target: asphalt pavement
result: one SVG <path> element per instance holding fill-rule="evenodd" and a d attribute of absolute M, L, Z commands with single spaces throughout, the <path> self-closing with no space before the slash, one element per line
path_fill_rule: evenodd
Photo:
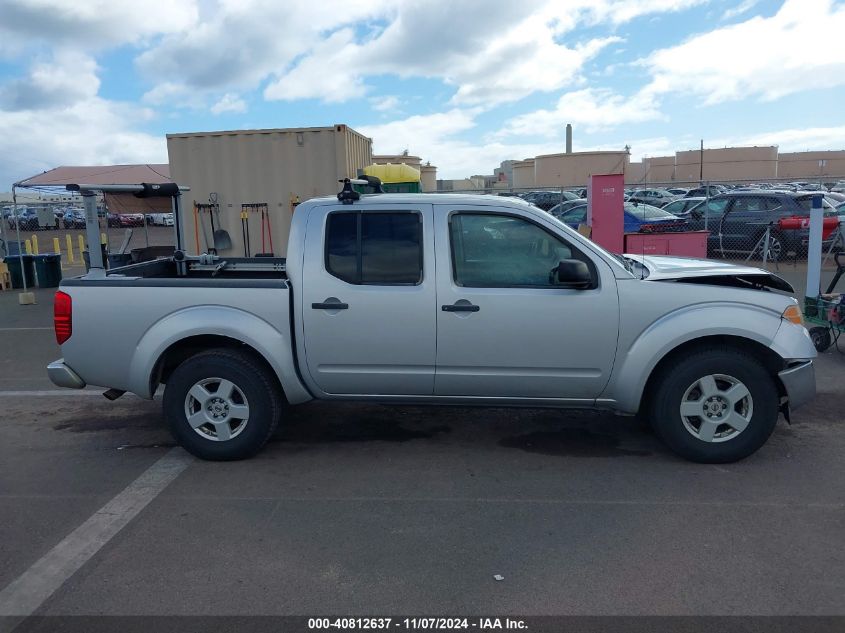
<path fill-rule="evenodd" d="M 353 404 L 310 404 L 292 409 L 282 428 L 258 457 L 240 463 L 213 463 L 194 460 L 175 447 L 162 422 L 159 400 L 146 401 L 129 395 L 110 403 L 93 390 L 59 393 L 46 378 L 43 366 L 60 355 L 51 330 L 51 291 L 36 291 L 37 306 L 17 306 L 16 293 L 0 293 L 0 538 L 0 606 L 24 580 L 37 615 L 371 615 L 375 614 L 596 615 L 845 615 L 845 430 L 843 420 L 845 356 L 833 350 L 818 358 L 818 399 L 795 413 L 791 427 L 782 421 L 765 447 L 741 463 L 715 466 L 682 462 L 630 419 L 603 413 L 530 409 L 399 407 Z M 155 479 L 163 464 L 185 460 L 170 480 Z"/>

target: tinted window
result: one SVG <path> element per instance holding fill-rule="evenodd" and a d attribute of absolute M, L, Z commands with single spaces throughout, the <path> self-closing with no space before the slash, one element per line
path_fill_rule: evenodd
<path fill-rule="evenodd" d="M 562 221 L 569 224 L 582 224 L 586 222 L 587 210 L 587 205 L 582 205 L 572 208 L 561 216 L 559 216 Z"/>
<path fill-rule="evenodd" d="M 735 199 L 732 210 L 734 212 L 752 212 L 750 213 L 765 211 L 766 206 L 763 198 L 755 196 L 740 196 Z"/>
<path fill-rule="evenodd" d="M 666 211 L 673 214 L 678 214 L 683 213 L 689 204 L 686 201 L 681 200 L 677 201 L 674 201 L 665 206 L 664 209 Z"/>
<path fill-rule="evenodd" d="M 695 208 L 698 211 L 703 211 L 709 217 L 717 217 L 722 216 L 730 200 L 729 198 L 717 198 L 706 201 L 700 206 Z"/>
<path fill-rule="evenodd" d="M 581 256 L 573 251 L 568 245 L 537 225 L 519 218 L 497 215 L 473 214 L 455 214 L 450 220 L 450 232 L 455 282 L 461 286 L 484 287 L 555 287 L 556 277 L 550 274 L 562 260 Z"/>
<path fill-rule="evenodd" d="M 326 246 L 326 269 L 333 275 L 349 283 L 391 285 L 420 283 L 422 276 L 422 236 L 421 217 L 416 213 L 339 212 L 328 215 Z"/>
<path fill-rule="evenodd" d="M 350 283 L 359 283 L 358 264 L 358 238 L 357 234 L 359 213 L 331 213 L 328 218 L 326 244 L 326 266 L 328 271 L 335 276 Z"/>
<path fill-rule="evenodd" d="M 665 210 L 648 204 L 640 203 L 635 205 L 634 203 L 624 203 L 624 210 L 637 219 L 641 221 L 652 219 L 671 219 L 676 217 Z"/>

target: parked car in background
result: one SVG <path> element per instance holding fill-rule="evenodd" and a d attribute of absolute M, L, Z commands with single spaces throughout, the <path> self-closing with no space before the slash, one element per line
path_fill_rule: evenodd
<path fill-rule="evenodd" d="M 845 193 L 845 180 L 838 180 L 831 189 L 831 192 L 838 193 Z"/>
<path fill-rule="evenodd" d="M 144 214 L 120 214 L 108 213 L 107 222 L 109 227 L 140 227 L 144 225 Z"/>
<path fill-rule="evenodd" d="M 808 216 L 813 193 L 797 194 L 792 192 L 774 191 L 759 192 L 737 191 L 719 195 L 708 200 L 691 210 L 689 214 L 689 230 L 709 230 L 708 255 L 724 256 L 728 254 L 746 254 L 762 247 L 761 240 L 769 227 L 769 238 L 768 257 L 774 260 L 783 259 L 789 252 L 800 253 L 806 252 L 809 234 L 808 228 L 782 229 L 778 222 L 783 218 Z"/>
<path fill-rule="evenodd" d="M 669 188 L 666 190 L 676 196 L 683 196 L 687 194 L 689 190 L 688 188 L 684 188 L 677 187 L 673 188 Z"/>
<path fill-rule="evenodd" d="M 685 230 L 687 221 L 652 205 L 632 202 L 628 202 L 623 205 L 623 229 L 624 233 L 678 231 Z M 581 204 L 573 206 L 561 213 L 553 215 L 569 226 L 576 229 L 581 224 L 585 224 L 587 220 L 587 204 Z"/>
<path fill-rule="evenodd" d="M 629 197 L 629 201 L 634 201 L 647 204 L 658 207 L 662 207 L 678 198 L 676 195 L 671 193 L 665 189 L 638 189 Z"/>
<path fill-rule="evenodd" d="M 541 209 L 546 211 L 560 203 L 562 199 L 565 201 L 580 199 L 575 193 L 568 191 L 556 191 L 540 191 L 530 192 L 522 198 Z"/>
<path fill-rule="evenodd" d="M 690 210 L 696 207 L 707 199 L 703 197 L 691 197 L 687 198 L 683 198 L 673 201 L 662 207 L 664 211 L 666 211 L 680 217 L 686 216 Z"/>
<path fill-rule="evenodd" d="M 32 209 L 25 207 L 18 207 L 16 216 L 13 212 L 8 218 L 8 225 L 10 229 L 17 229 L 19 224 L 20 230 L 38 230 L 39 226 L 37 213 Z"/>
<path fill-rule="evenodd" d="M 720 185 L 707 185 L 691 189 L 685 194 L 685 197 L 710 197 L 718 195 L 725 192 L 726 188 Z"/>
<path fill-rule="evenodd" d="M 547 211 L 547 212 L 556 217 L 564 213 L 577 206 L 586 206 L 587 203 L 585 199 L 580 199 L 566 201 L 561 204 L 556 205 Z"/>
<path fill-rule="evenodd" d="M 65 229 L 76 229 L 85 228 L 86 224 L 86 219 L 84 214 L 82 211 L 74 210 L 65 211 L 63 218 L 63 225 Z"/>
<path fill-rule="evenodd" d="M 154 213 L 146 215 L 147 223 L 151 225 L 162 226 L 173 226 L 174 223 L 173 214 L 170 212 L 166 213 Z"/>

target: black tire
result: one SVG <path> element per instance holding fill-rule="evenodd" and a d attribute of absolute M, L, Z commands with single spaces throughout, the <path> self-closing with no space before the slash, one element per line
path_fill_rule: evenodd
<path fill-rule="evenodd" d="M 779 395 L 774 376 L 755 358 L 731 347 L 716 347 L 681 356 L 663 366 L 650 384 L 651 422 L 656 433 L 672 451 L 688 460 L 701 463 L 728 463 L 738 461 L 756 452 L 767 440 L 773 431 L 779 417 Z M 703 377 L 717 374 L 731 376 L 742 383 L 749 392 L 753 405 L 747 426 L 735 436 L 722 442 L 706 442 L 688 430 L 680 411 L 680 407 L 688 388 Z"/>
<path fill-rule="evenodd" d="M 832 344 L 832 336 L 829 328 L 825 326 L 817 326 L 810 328 L 809 333 L 815 348 L 818 352 L 823 352 L 829 348 Z"/>
<path fill-rule="evenodd" d="M 180 364 L 168 378 L 163 400 L 163 411 L 173 436 L 184 449 L 202 459 L 220 461 L 239 460 L 251 457 L 260 451 L 277 427 L 281 418 L 284 402 L 284 398 L 275 376 L 267 366 L 253 355 L 239 350 L 223 349 L 214 349 L 192 356 Z M 208 432 L 203 434 L 194 430 L 188 420 L 186 410 L 186 402 L 189 392 L 197 383 L 212 378 L 218 378 L 231 381 L 242 394 L 249 407 L 249 414 L 241 431 L 233 430 L 232 438 L 225 441 L 209 439 Z M 207 425 L 203 429 L 215 428 Z"/>

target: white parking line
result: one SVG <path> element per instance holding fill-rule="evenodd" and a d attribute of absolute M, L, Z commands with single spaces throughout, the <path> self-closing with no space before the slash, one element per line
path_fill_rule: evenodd
<path fill-rule="evenodd" d="M 77 571 L 187 468 L 193 458 L 180 448 L 173 448 L 131 483 L 122 491 L 0 592 L 0 616 L 27 617 L 33 613 Z"/>

